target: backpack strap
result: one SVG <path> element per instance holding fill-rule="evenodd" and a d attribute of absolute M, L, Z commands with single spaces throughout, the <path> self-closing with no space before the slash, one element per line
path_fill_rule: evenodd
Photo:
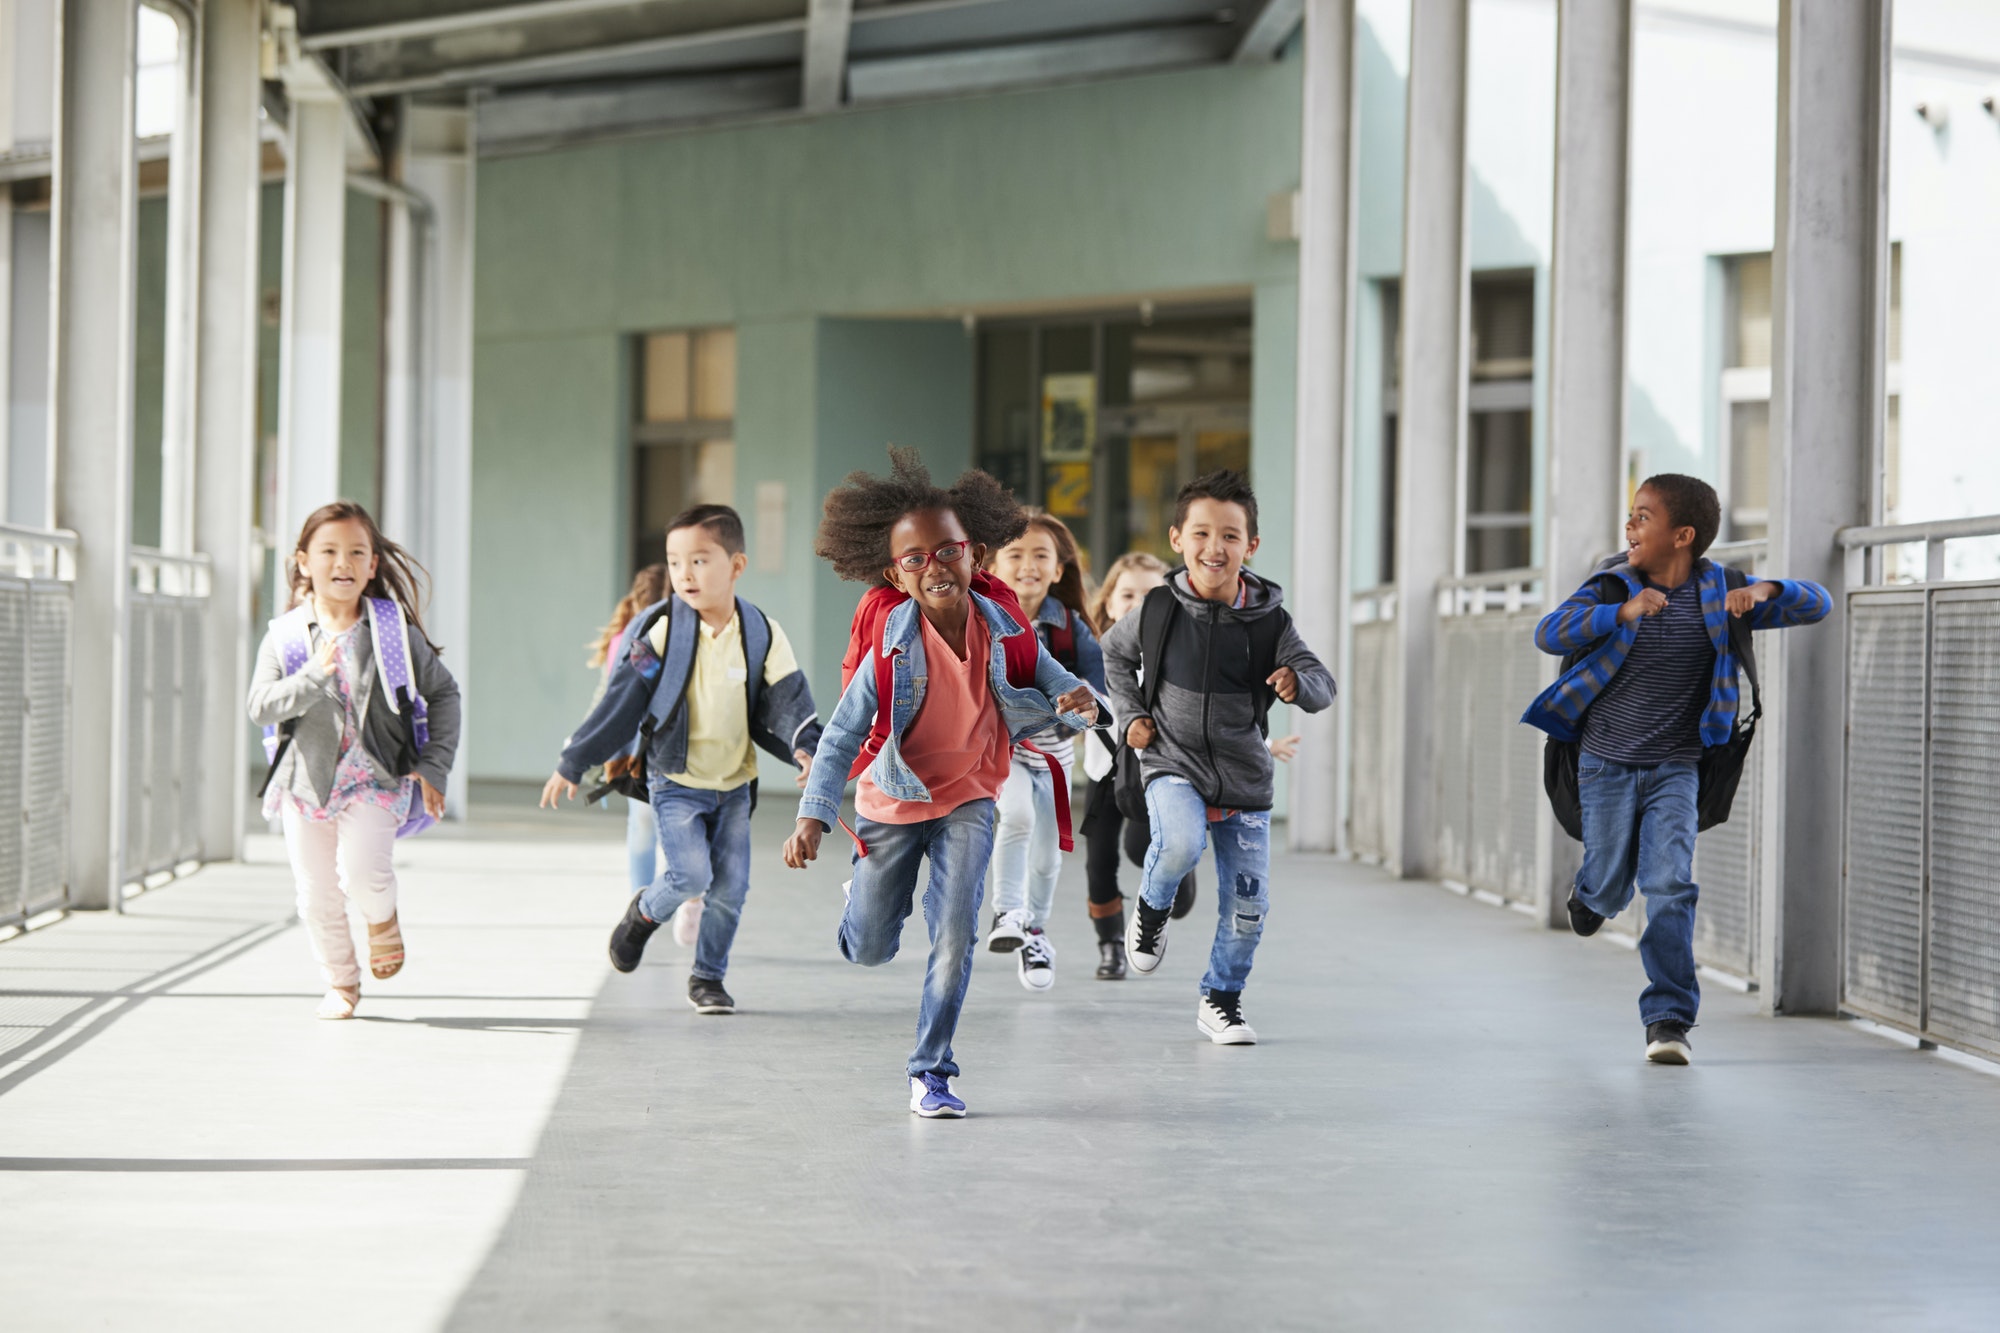
<path fill-rule="evenodd" d="M 1761 698 L 1752 632 L 1746 617 L 1729 616 L 1725 611 L 1729 647 L 1732 654 L 1750 685 L 1751 711 L 1742 721 L 1752 729 L 1761 717 Z M 1723 571 L 1726 591 L 1747 587 L 1750 581 L 1742 571 L 1730 566 L 1724 566 Z"/>
<path fill-rule="evenodd" d="M 1276 689 L 1268 684 L 1268 678 L 1278 669 L 1277 652 L 1285 631 L 1292 623 L 1289 613 L 1280 605 L 1274 613 L 1257 617 L 1248 624 L 1250 656 L 1254 677 L 1252 688 L 1254 716 L 1259 732 L 1268 739 L 1270 710 L 1277 697 Z"/>
<path fill-rule="evenodd" d="M 310 657 L 309 629 L 311 614 L 310 604 L 303 602 L 269 623 L 269 632 L 276 637 L 282 676 L 288 676 L 302 669 Z M 293 722 L 289 722 L 263 727 L 263 748 L 269 765 L 273 771 L 293 729 Z M 265 786 L 271 780 L 267 772 Z"/>
<path fill-rule="evenodd" d="M 1172 587 L 1170 582 L 1147 592 L 1140 609 L 1141 682 L 1144 710 L 1149 717 L 1156 708 L 1163 676 L 1161 668 L 1166 643 L 1172 622 L 1179 614 L 1178 602 Z"/>
<path fill-rule="evenodd" d="M 754 726 L 764 687 L 764 674 L 772 637 L 768 620 L 760 610 L 739 597 L 736 601 L 737 613 L 741 625 L 746 665 L 746 690 L 747 716 Z"/>
<path fill-rule="evenodd" d="M 392 714 L 401 716 L 406 708 L 411 714 L 415 742 L 420 751 L 429 741 L 427 704 L 414 685 L 407 620 L 399 604 L 390 599 L 368 598 L 366 604 L 375 661 L 384 696 Z"/>
<path fill-rule="evenodd" d="M 1066 669 L 1074 672 L 1077 664 L 1074 612 L 1064 604 L 1062 622 L 1048 627 L 1048 647 L 1051 654 Z"/>
<path fill-rule="evenodd" d="M 661 655 L 661 670 L 642 730 L 642 735 L 648 738 L 659 729 L 682 703 L 692 672 L 698 614 L 677 597 L 669 597 L 660 604 L 661 609 L 650 619 L 642 633 L 650 634 L 660 619 L 666 618 L 668 626 L 665 644 Z"/>

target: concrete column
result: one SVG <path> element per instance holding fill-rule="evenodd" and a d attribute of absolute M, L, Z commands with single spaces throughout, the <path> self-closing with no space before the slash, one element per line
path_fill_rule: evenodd
<path fill-rule="evenodd" d="M 297 97 L 291 105 L 284 221 L 284 277 L 279 390 L 279 440 L 275 531 L 270 535 L 282 569 L 307 513 L 339 497 L 340 425 L 344 234 L 346 198 L 346 110 L 338 101 Z"/>
<path fill-rule="evenodd" d="M 473 326 L 472 322 L 476 157 L 471 119 L 464 111 L 411 106 L 406 123 L 402 167 L 403 183 L 431 204 L 433 241 L 425 253 L 423 300 L 429 307 L 420 358 L 427 404 L 407 499 L 387 505 L 393 512 L 410 515 L 411 528 L 390 535 L 409 544 L 432 575 L 432 599 L 425 618 L 432 638 L 446 648 L 445 660 L 459 682 L 468 720 L 478 700 L 470 675 Z M 466 727 L 447 798 L 449 814 L 464 817 L 471 758 Z"/>
<path fill-rule="evenodd" d="M 186 555 L 195 551 L 195 364 L 197 303 L 194 288 L 198 280 L 202 164 L 199 103 L 201 10 L 172 7 L 165 10 L 179 28 L 181 53 L 180 126 L 170 144 L 165 325 L 162 408 L 160 550 Z"/>
<path fill-rule="evenodd" d="M 1544 605 L 1551 610 L 1574 590 L 1600 555 L 1617 545 L 1621 515 L 1625 388 L 1625 287 L 1632 34 L 1631 0 L 1559 0 L 1554 204 L 1551 272 L 1547 487 L 1544 551 Z M 1549 925 L 1567 927 L 1562 894 L 1553 892 L 1553 839 L 1562 835 L 1544 809 L 1538 839 L 1539 876 Z"/>
<path fill-rule="evenodd" d="M 1830 1013 L 1838 1007 L 1844 750 L 1844 560 L 1833 539 L 1838 528 L 1879 521 L 1885 373 L 1890 6 L 1887 0 L 1782 0 L 1779 17 L 1776 224 L 1773 270 L 1773 370 L 1769 547 L 1773 571 L 1820 582 L 1833 594 L 1834 612 L 1819 626 L 1772 637 L 1782 645 L 1762 667 L 1778 704 L 1765 715 L 1760 743 L 1772 748 L 1764 812 L 1764 886 L 1761 928 L 1765 1008 L 1776 1013 Z"/>
<path fill-rule="evenodd" d="M 1436 871 L 1435 805 L 1436 767 L 1433 696 L 1437 583 L 1457 567 L 1456 497 L 1463 435 L 1467 345 L 1466 100 L 1469 0 L 1412 0 L 1407 122 L 1404 230 L 1399 351 L 1401 363 L 1395 506 L 1397 666 L 1402 685 L 1392 854 L 1396 871 L 1405 877 L 1428 878 Z"/>
<path fill-rule="evenodd" d="M 128 0 L 61 0 L 56 131 L 52 179 L 52 316 L 51 427 L 54 446 L 56 521 L 79 536 L 75 586 L 71 742 L 71 804 L 70 897 L 74 907 L 115 910 L 120 900 L 117 869 L 125 815 L 126 714 L 135 343 L 136 165 L 133 127 L 137 8 Z"/>
<path fill-rule="evenodd" d="M 1349 395 L 1353 260 L 1354 0 L 1311 0 L 1304 13 L 1304 103 L 1301 163 L 1299 319 L 1296 380 L 1294 572 L 1289 605 L 1303 637 L 1329 663 L 1341 664 L 1347 635 L 1345 465 L 1352 413 Z M 1304 743 L 1292 771 L 1289 843 L 1297 851 L 1334 852 L 1343 840 L 1342 791 L 1343 759 L 1337 708 L 1295 719 Z"/>
<path fill-rule="evenodd" d="M 195 283 L 193 517 L 195 543 L 212 561 L 213 583 L 205 624 L 202 850 L 208 860 L 240 857 L 247 790 L 245 698 L 252 646 L 251 608 L 260 573 L 252 545 L 258 424 L 256 410 L 259 311 L 258 250 L 261 165 L 259 45 L 260 0 L 206 0 L 203 10 L 197 123 L 190 128 L 199 145 L 197 275 Z"/>

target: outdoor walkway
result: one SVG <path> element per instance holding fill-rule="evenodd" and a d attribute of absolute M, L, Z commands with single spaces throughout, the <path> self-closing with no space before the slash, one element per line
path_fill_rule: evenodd
<path fill-rule="evenodd" d="M 686 954 L 661 935 L 638 975 L 611 974 L 603 941 L 624 900 L 620 818 L 497 811 L 404 847 L 409 968 L 365 994 L 362 1022 L 324 1023 L 277 842 L 258 838 L 251 864 L 213 868 L 139 898 L 124 918 L 83 914 L 0 946 L 0 1325 L 8 1329 L 791 1329 L 1986 1329 L 2000 1323 L 2000 1079 L 1836 1021 L 1760 1019 L 1752 999 L 1712 986 L 1691 1070 L 1643 1065 L 1631 951 L 1542 931 L 1524 917 L 1338 861 L 1288 858 L 1274 870 L 1274 915 L 1246 1005 L 1263 1045 L 1216 1049 L 1194 1034 L 1195 984 L 1213 916 L 1212 876 L 1155 979 L 1096 983 L 1080 882 L 1065 882 L 1057 924 L 1059 984 L 1031 997 L 1001 960 L 982 953 L 958 1046 L 972 1119 L 923 1123 L 908 1115 L 902 1074 L 924 951 L 914 926 L 899 960 L 866 972 L 834 953 L 840 867 L 785 873 L 774 853 L 785 813 L 774 796 L 759 824 L 759 871 L 730 980 L 741 1014 L 699 1019 L 684 1002 Z"/>

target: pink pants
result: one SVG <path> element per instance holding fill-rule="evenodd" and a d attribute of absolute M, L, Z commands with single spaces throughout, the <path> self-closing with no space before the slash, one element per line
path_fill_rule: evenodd
<path fill-rule="evenodd" d="M 346 908 L 351 900 L 369 925 L 386 922 L 396 915 L 397 884 L 392 862 L 398 819 L 389 811 L 369 803 L 353 803 L 330 821 L 315 821 L 302 814 L 288 799 L 281 810 L 287 849 L 296 880 L 298 911 L 306 926 L 311 949 L 329 987 L 357 987 L 362 977 Z"/>

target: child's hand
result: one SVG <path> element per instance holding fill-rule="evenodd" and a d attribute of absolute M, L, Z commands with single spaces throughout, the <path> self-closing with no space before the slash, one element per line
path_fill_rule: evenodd
<path fill-rule="evenodd" d="M 1285 762 L 1291 761 L 1298 751 L 1301 743 L 1301 736 L 1294 734 L 1267 741 L 1269 751 L 1275 759 Z"/>
<path fill-rule="evenodd" d="M 796 779 L 796 785 L 803 790 L 808 784 L 814 756 L 810 753 L 802 749 L 794 750 L 794 756 L 799 766 L 799 772 Z"/>
<path fill-rule="evenodd" d="M 1288 667 L 1280 667 L 1268 677 L 1266 683 L 1273 687 L 1281 701 L 1291 703 L 1296 700 L 1298 693 L 1298 679 L 1295 671 Z"/>
<path fill-rule="evenodd" d="M 577 785 L 562 777 L 560 772 L 552 775 L 543 788 L 538 808 L 559 808 L 559 795 L 565 795 L 572 800 L 576 799 Z"/>
<path fill-rule="evenodd" d="M 1657 614 L 1667 608 L 1667 597 L 1657 589 L 1645 588 L 1621 607 L 1617 619 L 1620 624 L 1629 624 L 1641 618 Z"/>
<path fill-rule="evenodd" d="M 784 862 L 789 868 L 802 869 L 810 862 L 816 859 L 825 828 L 817 819 L 799 818 L 796 823 L 795 830 L 785 844 L 783 851 Z"/>
<path fill-rule="evenodd" d="M 1133 750 L 1143 750 L 1149 747 L 1155 738 L 1155 727 L 1149 718 L 1137 718 L 1128 726 L 1126 734 L 1126 745 Z"/>
<path fill-rule="evenodd" d="M 1763 581 L 1731 590 L 1726 595 L 1726 607 L 1730 615 L 1740 618 L 1757 605 L 1770 599 L 1780 591 L 1778 584 L 1767 581 Z"/>
<path fill-rule="evenodd" d="M 335 672 L 338 658 L 338 641 L 329 636 L 322 646 L 315 663 L 316 668 L 321 675 L 330 675 Z"/>
<path fill-rule="evenodd" d="M 1097 715 L 1097 704 L 1095 695 L 1088 686 L 1081 686 L 1058 697 L 1054 702 L 1058 711 L 1073 714 L 1080 717 L 1087 722 L 1094 722 Z"/>
<path fill-rule="evenodd" d="M 434 787 L 420 775 L 418 779 L 425 812 L 433 819 L 441 819 L 445 812 L 445 796 L 441 791 Z"/>

